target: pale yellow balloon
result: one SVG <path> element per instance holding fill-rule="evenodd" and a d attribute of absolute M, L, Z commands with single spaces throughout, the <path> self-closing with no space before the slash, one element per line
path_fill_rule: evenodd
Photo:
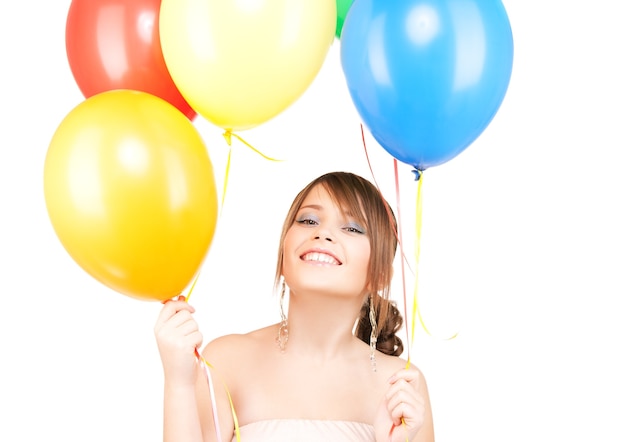
<path fill-rule="evenodd" d="M 161 46 L 167 67 L 178 89 L 193 109 L 209 121 L 222 128 L 236 131 L 252 128 L 276 116 L 298 99 L 310 85 L 318 73 L 334 40 L 336 24 L 336 0 L 162 0 L 159 19 Z"/>
<path fill-rule="evenodd" d="M 180 294 L 190 283 L 199 270 L 211 244 L 217 221 L 217 195 L 211 161 L 202 139 L 188 118 L 166 101 L 144 92 L 117 90 L 92 96 L 74 108 L 59 125 L 49 145 L 44 167 L 44 193 L 49 217 L 57 235 L 70 256 L 90 275 L 115 291 L 138 299 L 163 301 Z"/>

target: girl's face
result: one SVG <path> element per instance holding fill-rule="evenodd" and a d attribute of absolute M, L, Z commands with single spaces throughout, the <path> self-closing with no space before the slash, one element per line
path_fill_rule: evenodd
<path fill-rule="evenodd" d="M 326 189 L 318 184 L 304 199 L 293 223 L 286 233 L 283 246 L 283 274 L 291 290 L 295 293 L 309 291 L 339 295 L 364 295 L 367 290 L 367 275 L 370 256 L 370 241 L 364 225 L 357 222 L 355 218 L 336 205 Z"/>

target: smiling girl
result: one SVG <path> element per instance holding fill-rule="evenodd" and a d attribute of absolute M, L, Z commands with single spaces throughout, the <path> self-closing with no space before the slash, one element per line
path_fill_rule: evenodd
<path fill-rule="evenodd" d="M 317 178 L 296 195 L 285 221 L 280 242 L 275 285 L 281 293 L 281 322 L 246 334 L 223 336 L 209 343 L 201 353 L 212 364 L 223 383 L 214 383 L 213 401 L 195 352 L 202 345 L 202 336 L 192 314 L 195 310 L 183 298 L 165 303 L 156 323 L 155 332 L 164 370 L 164 442 L 235 441 L 238 426 L 242 442 L 282 441 L 399 441 L 430 442 L 434 440 L 432 415 L 426 382 L 418 368 L 399 357 L 403 349 L 401 340 L 396 336 L 403 320 L 389 296 L 396 245 L 396 224 L 390 208 L 374 185 L 359 176 L 345 172 L 333 172 Z M 237 418 L 235 423 L 228 392 Z M 283 310 L 283 298 L 288 305 L 288 311 Z M 215 411 L 218 418 L 216 427 L 213 417 Z"/>

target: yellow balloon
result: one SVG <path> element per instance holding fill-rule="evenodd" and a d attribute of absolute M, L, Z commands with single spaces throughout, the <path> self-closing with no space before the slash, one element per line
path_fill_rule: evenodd
<path fill-rule="evenodd" d="M 235 131 L 252 128 L 276 116 L 300 97 L 309 86 L 321 68 L 335 35 L 336 21 L 336 0 L 162 0 L 159 19 L 161 45 L 166 65 L 178 89 L 193 109 L 209 121 L 222 128 Z"/>
<path fill-rule="evenodd" d="M 73 109 L 63 120 L 54 134 L 49 146 L 44 165 L 44 194 L 49 217 L 56 233 L 68 253 L 87 273 L 117 292 L 143 300 L 164 301 L 182 293 L 196 274 L 210 247 L 217 221 L 217 195 L 212 165 L 204 142 L 189 119 L 168 102 L 147 93 L 125 90 L 115 90 L 92 96 Z"/>

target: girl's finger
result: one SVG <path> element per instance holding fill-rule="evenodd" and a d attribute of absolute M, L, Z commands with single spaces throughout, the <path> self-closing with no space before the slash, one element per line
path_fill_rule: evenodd
<path fill-rule="evenodd" d="M 421 383 L 422 375 L 420 371 L 415 368 L 411 368 L 407 369 L 403 369 L 398 371 L 391 376 L 388 381 L 392 384 L 401 379 L 402 379 L 416 386 L 416 387 Z"/>
<path fill-rule="evenodd" d="M 164 306 L 159 314 L 159 315 L 155 324 L 155 330 L 161 329 L 165 324 L 173 318 L 180 312 L 186 311 L 189 315 L 195 312 L 195 308 L 186 302 L 182 301 L 168 301 Z"/>

